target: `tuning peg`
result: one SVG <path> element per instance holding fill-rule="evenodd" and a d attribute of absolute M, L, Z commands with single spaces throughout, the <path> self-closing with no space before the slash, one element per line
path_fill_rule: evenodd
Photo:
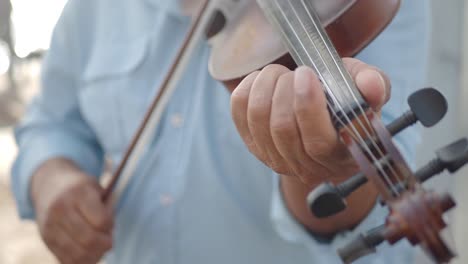
<path fill-rule="evenodd" d="M 455 173 L 457 171 L 466 164 L 468 163 L 468 141 L 465 137 L 461 139 L 456 141 L 436 151 L 437 158 L 433 159 L 424 166 L 417 170 L 415 173 L 416 178 L 421 182 L 424 182 L 437 175 L 441 173 L 445 170 L 447 170 L 451 173 Z M 401 184 L 397 188 L 400 190 L 404 188 Z"/>
<path fill-rule="evenodd" d="M 367 178 L 361 173 L 355 175 L 346 181 L 336 186 L 330 182 L 325 182 L 321 184 L 312 191 L 311 191 L 307 197 L 307 202 L 311 211 L 315 216 L 319 218 L 323 218 L 331 216 L 336 214 L 346 209 L 347 205 L 346 198 L 353 192 L 361 186 L 367 182 Z"/>
<path fill-rule="evenodd" d="M 333 183 L 327 182 L 323 183 L 308 194 L 307 201 L 311 211 L 317 218 L 323 218 L 331 216 L 343 211 L 347 207 L 346 198 L 352 193 L 368 181 L 364 174 L 360 173 L 335 186 Z M 468 162 L 468 139 L 463 138 L 436 151 L 436 158 L 431 161 L 426 165 L 416 171 L 415 176 L 420 182 L 424 182 L 447 169 L 450 173 L 454 173 Z M 396 188 L 401 189 L 404 187 L 400 185 Z M 381 166 L 385 166 L 385 162 L 381 162 Z"/>
<path fill-rule="evenodd" d="M 415 231 L 412 226 L 408 226 L 408 216 L 402 216 L 401 211 L 396 213 L 395 212 L 387 218 L 386 224 L 379 226 L 360 235 L 352 241 L 336 251 L 344 263 L 348 264 L 352 263 L 358 259 L 376 252 L 376 248 L 385 241 L 387 241 L 392 245 L 406 237 L 410 243 L 414 245 L 421 244 L 420 238 L 428 235 L 425 234 L 420 237 L 414 236 L 411 232 Z M 426 206 L 435 212 L 445 212 L 451 209 L 456 205 L 450 195 L 446 194 L 438 195 L 434 193 L 420 192 L 414 194 L 413 199 L 419 200 L 421 203 L 423 198 L 428 203 Z M 450 249 L 451 248 L 446 247 L 445 252 L 438 252 L 438 254 L 447 254 L 448 258 L 452 258 L 453 254 Z M 446 226 L 440 214 L 440 219 L 438 219 L 442 225 L 441 229 Z M 407 213 L 411 206 L 410 206 L 405 208 Z M 401 204 L 393 208 L 399 208 Z M 436 263 L 447 263 L 445 261 Z M 436 239 L 438 238 L 431 237 L 431 239 Z M 444 258 L 444 256 L 440 255 L 439 257 Z"/>
<path fill-rule="evenodd" d="M 436 151 L 437 158 L 431 161 L 426 165 L 418 170 L 415 174 L 418 179 L 423 182 L 429 179 L 445 170 L 445 169 L 452 173 L 456 172 L 468 162 L 468 141 L 465 137 L 459 140 Z"/>
<path fill-rule="evenodd" d="M 424 88 L 413 93 L 408 99 L 408 104 L 410 109 L 401 116 L 388 125 L 387 129 L 393 137 L 406 128 L 414 124 L 418 121 L 425 127 L 430 127 L 438 123 L 445 115 L 447 111 L 447 103 L 445 98 L 440 92 L 433 88 Z M 326 182 L 320 185 L 308 194 L 307 201 L 310 209 L 315 216 L 321 218 L 327 217 L 343 211 L 346 207 L 346 202 L 345 198 L 368 181 L 364 174 L 359 173 L 342 183 L 336 186 L 330 182 Z M 448 156 L 446 152 L 444 156 Z"/>
<path fill-rule="evenodd" d="M 408 104 L 410 109 L 386 127 L 392 136 L 397 134 L 406 128 L 414 124 L 418 121 L 425 127 L 431 127 L 438 123 L 443 118 L 447 112 L 447 102 L 444 96 L 437 90 L 433 88 L 424 88 L 413 93 L 408 99 Z"/>
<path fill-rule="evenodd" d="M 325 218 L 336 214 L 346 209 L 347 205 L 346 198 L 352 193 L 367 182 L 368 180 L 363 173 L 358 173 L 347 180 L 335 186 L 332 182 L 325 182 L 321 184 L 308 194 L 307 198 L 307 202 L 312 213 L 319 218 Z M 387 157 L 375 163 L 376 167 L 386 168 L 389 163 Z"/>
<path fill-rule="evenodd" d="M 370 230 L 364 234 L 360 234 L 356 239 L 352 241 L 342 248 L 338 249 L 338 254 L 342 260 L 345 264 L 349 264 L 360 258 L 365 256 L 376 252 L 376 247 L 385 241 L 385 237 L 384 234 L 385 230 L 385 226 L 383 225 L 376 228 Z"/>

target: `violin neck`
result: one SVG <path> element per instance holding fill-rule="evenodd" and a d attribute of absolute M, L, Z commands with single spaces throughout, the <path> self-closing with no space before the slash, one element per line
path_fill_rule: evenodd
<path fill-rule="evenodd" d="M 343 63 L 339 55 L 328 36 L 313 6 L 314 1 L 308 0 L 256 0 L 270 22 L 282 35 L 285 43 L 291 55 L 298 66 L 304 65 L 313 68 L 316 72 L 320 79 L 327 97 L 329 109 L 336 128 L 344 127 L 355 118 L 357 113 L 359 115 L 364 113 L 368 107 L 351 77 L 345 68 Z"/>

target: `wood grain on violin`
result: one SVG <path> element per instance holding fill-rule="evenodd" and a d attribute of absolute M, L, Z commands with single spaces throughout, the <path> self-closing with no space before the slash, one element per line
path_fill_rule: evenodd
<path fill-rule="evenodd" d="M 218 80 L 223 81 L 230 87 L 235 87 L 242 77 L 270 63 L 276 62 L 294 68 L 295 64 L 289 55 L 280 35 L 274 29 L 267 20 L 256 2 L 249 0 L 230 1 L 237 2 L 236 12 L 226 14 L 227 26 L 216 36 L 210 42 L 213 48 L 209 65 L 209 69 L 213 77 Z M 390 22 L 397 11 L 399 6 L 399 0 L 339 0 L 337 1 L 311 1 L 314 5 L 321 20 L 326 27 L 328 34 L 342 57 L 355 55 L 380 33 Z M 219 1 L 224 3 L 227 1 Z"/>

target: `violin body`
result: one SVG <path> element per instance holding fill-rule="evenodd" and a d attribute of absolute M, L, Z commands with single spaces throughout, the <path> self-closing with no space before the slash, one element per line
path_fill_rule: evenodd
<path fill-rule="evenodd" d="M 132 173 L 134 165 L 153 135 L 169 97 L 175 87 L 198 43 L 207 39 L 213 48 L 208 67 L 213 78 L 223 82 L 231 92 L 245 76 L 272 63 L 279 63 L 291 69 L 303 64 L 314 69 L 321 80 L 327 99 L 328 109 L 338 133 L 362 171 L 335 187 L 335 183 L 325 182 L 310 193 L 307 200 L 312 213 L 318 218 L 329 217 L 346 209 L 346 197 L 354 191 L 366 192 L 371 197 L 379 196 L 391 210 L 384 225 L 368 232 L 338 252 L 345 263 L 350 263 L 363 256 L 375 252 L 376 247 L 384 241 L 393 244 L 405 238 L 414 245 L 420 245 L 436 263 L 447 263 L 455 256 L 454 251 L 442 237 L 441 232 L 446 226 L 443 217 L 444 213 L 456 205 L 448 194 L 439 195 L 425 190 L 422 186 L 423 182 L 446 169 L 452 173 L 468 163 L 468 139 L 458 141 L 438 151 L 437 158 L 415 173 L 410 169 L 394 144 L 392 138 L 396 134 L 419 121 L 424 127 L 431 127 L 441 120 L 447 110 L 447 104 L 444 97 L 434 89 L 423 89 L 410 96 L 408 103 L 411 109 L 387 126 L 383 125 L 378 114 L 374 113 L 367 104 L 341 61 L 341 57 L 353 56 L 369 44 L 392 20 L 399 8 L 401 0 L 187 0 L 182 5 L 184 13 L 194 16 L 194 21 L 175 59 L 123 158 L 104 193 L 103 200 L 110 200 L 112 192 L 121 192 Z M 369 211 L 374 204 L 373 198 L 367 204 L 360 204 L 360 210 Z"/>
<path fill-rule="evenodd" d="M 456 205 L 448 194 L 439 195 L 424 190 L 420 181 L 411 170 L 394 144 L 392 138 L 393 134 L 382 124 L 380 118 L 370 110 L 343 65 L 340 57 L 353 56 L 370 43 L 391 21 L 397 12 L 400 4 L 400 0 L 356 0 L 352 1 L 340 0 L 331 1 L 295 0 L 240 0 L 238 1 L 220 1 L 207 31 L 212 50 L 209 66 L 209 70 L 213 78 L 223 82 L 231 92 L 245 76 L 272 63 L 277 63 L 293 69 L 300 65 L 304 65 L 314 68 L 321 80 L 328 99 L 328 106 L 340 137 L 355 159 L 364 175 L 360 179 L 367 178 L 371 183 L 358 190 L 366 193 L 371 197 L 377 193 L 391 209 L 386 224 L 370 235 L 370 241 L 359 240 L 338 252 L 345 263 L 350 263 L 368 253 L 375 251 L 374 247 L 384 241 L 394 244 L 404 238 L 408 239 L 413 245 L 420 245 L 436 263 L 448 263 L 455 255 L 453 249 L 441 236 L 441 232 L 446 226 L 442 215 Z M 361 205 L 359 209 L 369 211 L 374 204 L 373 199 L 369 199 L 369 203 Z M 446 108 L 433 116 L 445 115 Z M 328 192 L 321 197 L 330 197 Z M 444 105 L 445 101 L 441 99 L 440 104 Z M 313 191 L 310 196 L 314 197 Z"/>
<path fill-rule="evenodd" d="M 280 36 L 267 20 L 255 0 L 219 1 L 218 7 L 225 15 L 225 27 L 217 34 L 209 40 L 212 47 L 212 52 L 208 68 L 214 79 L 224 82 L 231 91 L 235 88 L 242 78 L 252 72 L 272 63 L 279 63 L 292 69 L 296 66 Z M 355 55 L 371 42 L 391 21 L 397 12 L 400 4 L 400 0 L 335 0 L 319 1 L 312 1 L 321 20 L 326 29 L 328 34 L 337 50 L 342 57 L 346 57 Z"/>

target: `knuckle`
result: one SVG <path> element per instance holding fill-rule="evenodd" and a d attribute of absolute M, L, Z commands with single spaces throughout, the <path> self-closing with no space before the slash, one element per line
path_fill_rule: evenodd
<path fill-rule="evenodd" d="M 243 139 L 244 143 L 246 146 L 250 153 L 254 154 L 255 156 L 259 156 L 258 153 L 258 148 L 255 142 L 252 137 L 252 136 L 248 135 L 250 136 L 244 136 Z"/>
<path fill-rule="evenodd" d="M 318 178 L 323 178 L 321 179 L 329 178 L 331 174 L 331 171 L 320 165 L 316 165 L 313 171 L 308 170 L 303 172 L 301 175 L 301 178 L 305 179 L 314 180 Z"/>
<path fill-rule="evenodd" d="M 309 171 L 305 168 L 301 166 L 295 166 L 294 168 L 294 172 L 296 176 L 302 177 L 309 174 Z"/>
<path fill-rule="evenodd" d="M 97 261 L 92 258 L 88 255 L 83 253 L 78 255 L 74 258 L 75 263 L 88 264 L 96 263 Z"/>
<path fill-rule="evenodd" d="M 63 216 L 67 210 L 68 208 L 66 200 L 67 199 L 64 195 L 60 195 L 58 198 L 51 203 L 47 211 L 47 218 L 50 222 L 50 220 L 59 218 Z"/>
<path fill-rule="evenodd" d="M 284 74 L 279 77 L 276 83 L 275 92 L 273 96 L 273 101 L 277 102 L 283 100 L 282 96 L 283 96 L 284 93 L 291 93 L 293 92 L 294 82 L 294 72 L 289 72 Z"/>
<path fill-rule="evenodd" d="M 42 233 L 42 238 L 47 245 L 51 248 L 55 248 L 56 244 L 55 237 L 52 233 L 46 230 L 45 229 Z"/>
<path fill-rule="evenodd" d="M 97 216 L 96 221 L 96 227 L 99 229 L 103 230 L 109 228 L 111 224 L 111 220 L 105 215 L 99 215 L 101 216 Z"/>
<path fill-rule="evenodd" d="M 269 167 L 274 171 L 278 173 L 280 173 L 280 174 L 285 172 L 285 169 L 283 165 L 278 162 L 274 161 L 272 161 L 271 163 L 270 161 Z"/>
<path fill-rule="evenodd" d="M 57 258 L 61 264 L 67 264 L 80 263 L 75 260 L 76 259 L 74 256 L 68 255 L 68 256 L 55 252 L 55 254 Z"/>
<path fill-rule="evenodd" d="M 272 118 L 271 122 L 270 127 L 272 134 L 289 137 L 294 135 L 294 129 L 296 125 L 295 120 L 289 117 L 283 116 L 278 116 L 274 118 Z"/>
<path fill-rule="evenodd" d="M 271 162 L 268 156 L 264 153 L 258 151 L 254 152 L 250 151 L 250 153 L 251 153 L 259 160 L 267 166 L 270 167 L 270 164 Z"/>
<path fill-rule="evenodd" d="M 71 186 L 69 188 L 66 192 L 63 193 L 63 195 L 70 195 L 74 196 L 79 195 L 83 192 L 83 187 L 84 189 L 87 185 L 88 181 L 84 180 L 81 180 L 75 183 Z"/>
<path fill-rule="evenodd" d="M 254 141 L 251 136 L 245 136 L 243 139 L 245 144 L 249 150 L 249 151 L 254 152 L 255 152 L 257 147 L 256 148 L 256 143 Z"/>
<path fill-rule="evenodd" d="M 75 186 L 75 195 L 90 195 L 95 193 L 100 189 L 99 185 L 95 179 L 89 177 L 89 178 L 81 182 Z"/>
<path fill-rule="evenodd" d="M 355 58 L 346 58 L 345 57 L 344 62 L 346 66 L 351 75 L 355 76 L 363 67 L 367 67 L 367 64 Z"/>
<path fill-rule="evenodd" d="M 278 174 L 283 175 L 296 175 L 296 173 L 292 170 L 288 168 L 285 168 L 279 167 L 275 169 L 271 169 L 274 171 Z"/>
<path fill-rule="evenodd" d="M 294 82 L 294 72 L 290 71 L 283 74 L 279 77 L 277 82 L 277 86 L 284 87 L 292 87 Z"/>
<path fill-rule="evenodd" d="M 300 118 L 303 118 L 308 116 L 311 114 L 310 111 L 310 105 L 305 102 L 307 101 L 303 100 L 296 100 L 294 106 L 294 111 L 296 115 Z M 304 98 L 303 96 L 302 98 Z"/>
<path fill-rule="evenodd" d="M 300 178 L 301 179 L 309 179 L 314 176 L 315 170 L 315 166 L 311 167 L 306 167 L 299 164 L 297 164 L 294 168 L 294 175 Z"/>
<path fill-rule="evenodd" d="M 294 95 L 296 99 L 295 101 L 300 103 L 305 104 L 305 102 L 309 102 L 310 100 L 314 99 L 315 94 L 314 92 L 314 88 L 312 84 L 311 86 L 303 87 L 295 86 L 294 93 Z"/>
<path fill-rule="evenodd" d="M 231 107 L 234 108 L 238 107 L 242 105 L 246 105 L 248 101 L 249 95 L 249 93 L 243 89 L 236 89 L 232 92 L 231 97 Z"/>
<path fill-rule="evenodd" d="M 334 150 L 334 144 L 325 141 L 321 139 L 318 139 L 314 140 L 310 140 L 306 142 L 304 142 L 304 147 L 307 154 L 311 157 L 319 159 L 329 159 L 332 154 Z"/>
<path fill-rule="evenodd" d="M 251 104 L 249 103 L 248 115 L 250 120 L 255 122 L 256 121 L 264 120 L 264 119 L 269 117 L 270 113 L 270 106 L 271 104 L 265 100 L 256 100 Z"/>
<path fill-rule="evenodd" d="M 83 245 L 84 246 L 89 249 L 92 249 L 96 247 L 97 245 L 97 240 L 95 236 L 91 234 L 83 234 L 81 237 L 81 238 Z"/>
<path fill-rule="evenodd" d="M 53 235 L 55 231 L 55 226 L 57 225 L 52 222 L 54 221 L 50 219 L 46 219 L 46 221 L 40 225 L 44 233 L 45 238 L 51 240 L 53 239 Z"/>

